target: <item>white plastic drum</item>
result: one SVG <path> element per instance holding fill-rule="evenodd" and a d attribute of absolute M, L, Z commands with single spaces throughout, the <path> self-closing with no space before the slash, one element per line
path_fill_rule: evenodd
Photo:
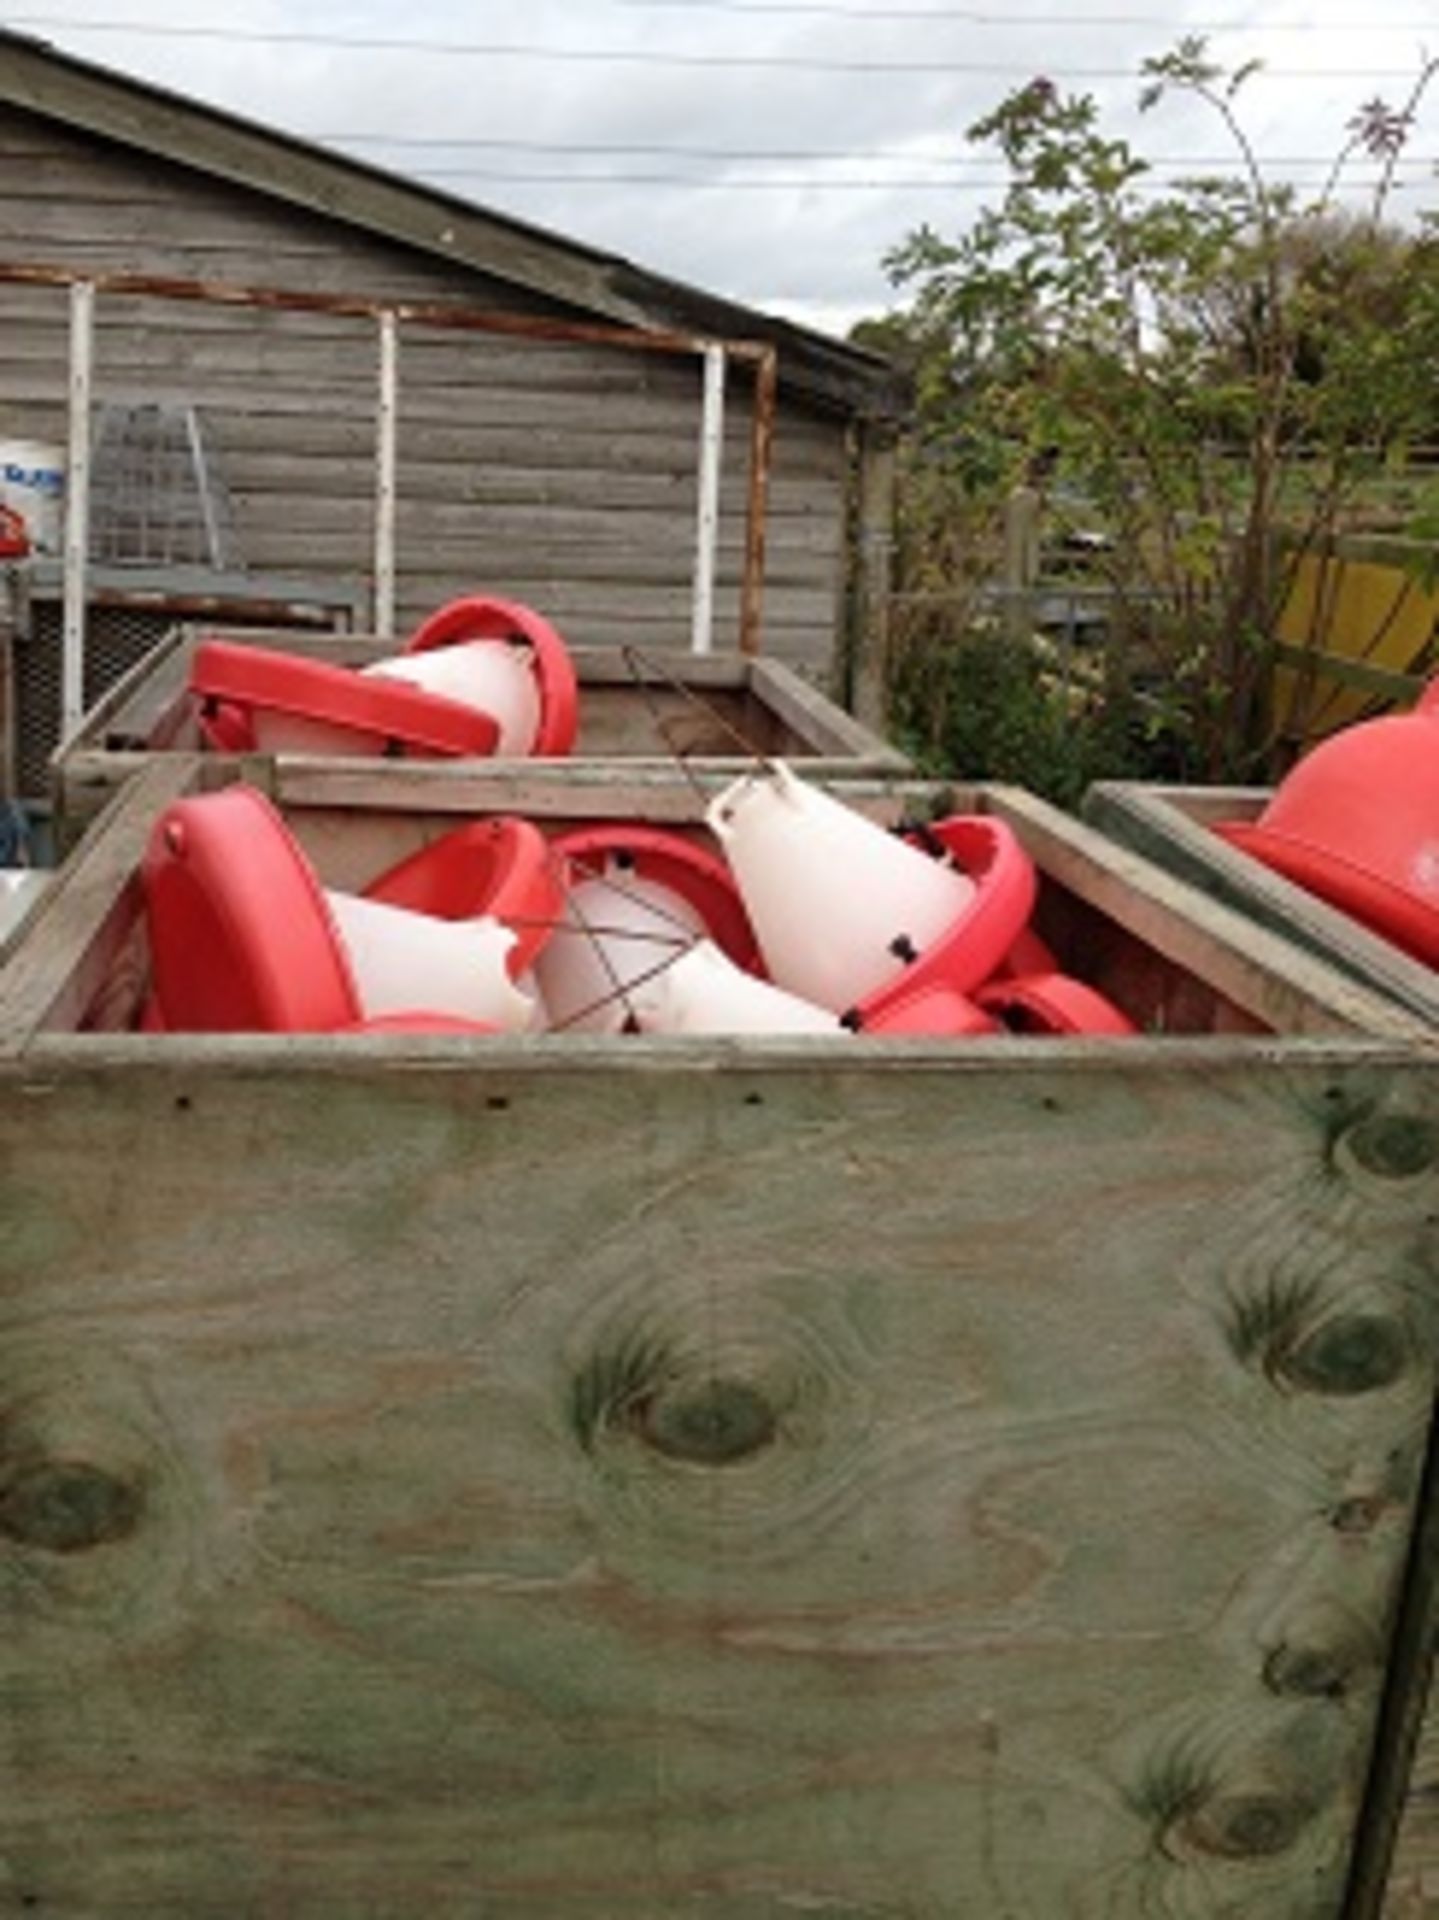
<path fill-rule="evenodd" d="M 31 547 L 37 553 L 56 554 L 62 550 L 66 467 L 65 450 L 58 445 L 39 441 L 15 440 L 0 442 L 0 503 L 18 514 L 24 524 Z"/>

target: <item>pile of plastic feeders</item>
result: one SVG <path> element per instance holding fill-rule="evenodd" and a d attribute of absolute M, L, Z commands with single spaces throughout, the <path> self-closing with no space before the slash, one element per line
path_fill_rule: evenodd
<path fill-rule="evenodd" d="M 142 1024 L 150 1031 L 588 1033 L 967 1037 L 1000 1034 L 1128 1034 L 1133 1023 L 1094 989 L 1064 973 L 1028 924 L 1036 895 L 1035 867 L 1010 829 L 998 818 L 961 816 L 893 834 L 775 762 L 737 780 L 714 800 L 706 815 L 721 854 L 682 834 L 633 823 L 604 823 L 546 838 L 532 822 L 505 815 L 462 824 L 371 880 L 358 895 L 324 888 L 279 813 L 261 793 L 240 785 L 174 802 L 155 823 L 142 867 L 153 984 Z"/>
<path fill-rule="evenodd" d="M 1298 762 L 1255 822 L 1220 824 L 1215 830 L 1229 842 L 1430 966 L 1439 968 L 1439 681 L 1431 681 L 1414 712 L 1372 720 L 1335 733 Z"/>
<path fill-rule="evenodd" d="M 189 686 L 197 703 L 201 741 L 211 749 L 229 752 L 303 753 L 363 757 L 563 757 L 572 751 L 578 720 L 577 681 L 568 651 L 556 629 L 534 610 L 516 601 L 471 595 L 449 603 L 422 624 L 401 652 L 358 670 L 287 653 L 217 641 L 201 642 L 193 656 Z"/>

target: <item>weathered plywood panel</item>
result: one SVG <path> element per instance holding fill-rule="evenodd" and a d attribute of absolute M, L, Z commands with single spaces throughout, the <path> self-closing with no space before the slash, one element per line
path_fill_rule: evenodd
<path fill-rule="evenodd" d="M 230 1913 L 827 1914 L 1304 1920 L 1338 1912 L 1390 1609 L 1431 1391 L 1434 1084 L 1398 1060 L 1131 1071 L 1122 1060 L 904 1068 L 744 1061 L 534 1049 L 394 1066 L 362 1046 L 327 1067 L 90 1043 L 101 1055 L 37 1058 L 7 1078 L 0 1313 L 3 1859 L 15 1904 L 63 1912 Z"/>

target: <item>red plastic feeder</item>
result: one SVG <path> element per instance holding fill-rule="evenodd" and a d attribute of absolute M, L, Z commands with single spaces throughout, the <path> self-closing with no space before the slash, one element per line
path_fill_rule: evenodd
<path fill-rule="evenodd" d="M 618 1031 L 637 1014 L 626 996 L 706 937 L 736 966 L 763 978 L 759 948 L 732 874 L 713 853 L 676 834 L 641 825 L 607 823 L 559 836 L 550 845 L 566 877 L 567 893 L 561 924 L 536 960 L 534 976 L 553 1030 Z"/>
<path fill-rule="evenodd" d="M 578 729 L 579 700 L 577 680 L 569 652 L 557 630 L 535 610 L 517 601 L 489 596 L 462 596 L 439 609 L 421 624 L 403 650 L 409 655 L 447 646 L 482 641 L 525 646 L 530 650 L 539 693 L 540 717 L 535 736 L 527 749 L 530 757 L 564 757 L 572 752 Z"/>
<path fill-rule="evenodd" d="M 198 726 L 203 744 L 213 751 L 225 753 L 247 753 L 256 751 L 257 745 L 249 711 L 233 702 L 207 699 L 202 702 L 198 717 Z"/>
<path fill-rule="evenodd" d="M 628 865 L 639 878 L 652 881 L 679 896 L 696 912 L 710 936 L 735 965 L 762 977 L 764 969 L 758 945 L 734 879 L 726 865 L 708 850 L 678 835 L 639 824 L 604 824 L 557 836 L 550 844 L 552 853 L 561 858 L 573 881 L 603 875 L 611 859 Z"/>
<path fill-rule="evenodd" d="M 363 889 L 365 898 L 450 921 L 489 915 L 508 925 L 517 937 L 506 963 L 512 980 L 527 970 L 564 910 L 564 863 L 536 826 L 522 819 L 506 816 L 467 824 L 446 834 L 385 872 Z"/>
<path fill-rule="evenodd" d="M 1084 983 L 1062 973 L 1044 973 L 993 981 L 975 994 L 978 1005 L 1012 1033 L 1056 1035 L 1134 1035 L 1138 1030 L 1132 1021 L 1109 1000 Z"/>
<path fill-rule="evenodd" d="M 221 641 L 205 641 L 197 647 L 191 667 L 190 687 L 200 700 L 202 719 L 210 708 L 212 722 L 228 705 L 249 717 L 258 708 L 353 732 L 356 753 L 437 757 L 490 757 L 500 732 L 491 715 L 398 681 L 366 676 L 330 663 Z"/>
<path fill-rule="evenodd" d="M 1001 820 L 987 816 L 955 816 L 909 833 L 910 840 L 938 855 L 947 855 L 975 884 L 974 896 L 941 937 L 908 959 L 904 954 L 893 978 L 863 1000 L 854 1011 L 862 1031 L 876 1031 L 875 1023 L 893 1003 L 916 993 L 920 988 L 941 987 L 966 997 L 1001 968 L 1025 930 L 1037 895 L 1035 866 L 1011 829 Z"/>
<path fill-rule="evenodd" d="M 148 912 L 155 1006 L 159 1027 L 172 1032 L 321 1032 L 351 1025 L 363 1018 L 356 989 L 315 873 L 269 800 L 250 787 L 236 786 L 211 794 L 179 800 L 164 811 L 152 832 L 140 873 Z"/>
<path fill-rule="evenodd" d="M 1229 843 L 1354 918 L 1430 966 L 1439 966 L 1439 681 L 1433 681 L 1412 714 L 1383 717 L 1345 729 L 1316 746 L 1284 779 L 1257 822 L 1219 824 L 1214 830 Z"/>

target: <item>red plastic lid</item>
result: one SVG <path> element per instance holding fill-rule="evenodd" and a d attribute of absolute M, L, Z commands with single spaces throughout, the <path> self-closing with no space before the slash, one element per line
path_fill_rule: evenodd
<path fill-rule="evenodd" d="M 506 963 L 512 980 L 528 968 L 562 914 L 565 895 L 564 865 L 536 826 L 518 817 L 503 816 L 469 823 L 446 834 L 388 870 L 363 890 L 367 899 L 451 920 L 491 915 L 511 928 L 517 938 Z"/>
<path fill-rule="evenodd" d="M 190 687 L 201 698 L 236 704 L 247 711 L 256 707 L 311 719 L 379 738 L 386 750 L 444 757 L 491 757 L 500 733 L 494 718 L 453 700 L 435 695 L 404 682 L 363 675 L 333 664 L 222 641 L 204 641 L 196 648 L 191 669 Z"/>
<path fill-rule="evenodd" d="M 1023 1034 L 1080 1035 L 1134 1035 L 1139 1029 L 1109 1000 L 1084 983 L 1062 973 L 1045 973 L 992 982 L 978 991 L 976 1001 L 1010 1031 Z"/>
<path fill-rule="evenodd" d="M 249 712 L 235 703 L 207 698 L 200 706 L 198 722 L 202 743 L 211 750 L 224 753 L 241 753 L 255 751 L 256 743 Z"/>
<path fill-rule="evenodd" d="M 874 1019 L 893 1000 L 924 986 L 942 985 L 966 995 L 995 974 L 1025 929 L 1038 890 L 1034 864 L 1006 822 L 987 816 L 953 816 L 910 836 L 915 845 L 944 851 L 975 884 L 975 893 L 948 930 L 891 979 L 862 1002 L 857 1010 L 865 1030 L 873 1030 Z"/>
<path fill-rule="evenodd" d="M 165 1030 L 187 1032 L 315 1032 L 350 1024 L 362 1017 L 358 996 L 318 882 L 303 853 L 270 802 L 252 788 L 238 786 L 178 801 L 164 811 L 154 828 L 140 870 L 148 914 L 154 992 L 159 1019 Z"/>
<path fill-rule="evenodd" d="M 472 595 L 452 600 L 425 620 L 405 646 L 405 653 L 418 653 L 453 644 L 480 641 L 526 644 L 532 651 L 540 698 L 540 721 L 529 752 L 532 757 L 566 757 L 572 752 L 578 729 L 578 684 L 569 652 L 557 630 L 537 612 L 522 603 L 492 596 Z"/>
<path fill-rule="evenodd" d="M 1439 908 L 1378 874 L 1367 871 L 1337 853 L 1263 826 L 1262 822 L 1218 823 L 1213 830 L 1227 843 L 1340 910 L 1426 964 L 1439 967 Z"/>
<path fill-rule="evenodd" d="M 404 1034 L 449 1034 L 494 1035 L 501 1032 L 500 1028 L 490 1023 L 474 1021 L 446 1014 L 417 1011 L 375 1016 L 350 1023 L 334 1030 L 342 1033 L 369 1034 L 399 1033 Z"/>
<path fill-rule="evenodd" d="M 872 1035 L 922 1035 L 946 1037 L 995 1033 L 999 1027 L 998 1021 L 967 996 L 945 984 L 924 985 L 888 999 L 884 1007 L 868 1016 L 855 1015 L 855 1030 Z"/>
<path fill-rule="evenodd" d="M 682 836 L 636 823 L 605 823 L 558 836 L 550 843 L 553 853 L 566 862 L 574 880 L 602 874 L 611 860 L 628 858 L 638 875 L 670 889 L 696 911 L 712 939 L 736 965 L 760 977 L 766 976 L 758 944 L 731 872 L 719 858 Z"/>

